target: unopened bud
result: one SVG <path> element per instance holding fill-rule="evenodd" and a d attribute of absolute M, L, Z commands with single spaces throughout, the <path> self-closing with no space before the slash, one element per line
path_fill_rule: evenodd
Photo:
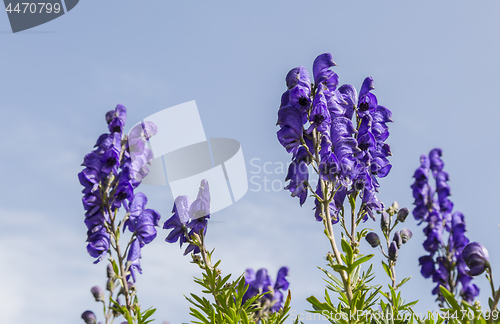
<path fill-rule="evenodd" d="M 111 292 L 113 292 L 113 291 L 115 287 L 115 279 L 111 279 L 111 278 L 107 280 L 107 282 L 106 289 Z"/>
<path fill-rule="evenodd" d="M 381 228 L 384 233 L 386 233 L 388 231 L 389 227 L 390 219 L 389 220 L 389 215 L 385 212 L 382 213 L 381 222 Z"/>
<path fill-rule="evenodd" d="M 400 248 L 403 242 L 402 243 L 402 238 L 400 234 L 400 232 L 395 232 L 393 239 L 393 242 L 397 243 L 396 244 L 398 249 Z"/>
<path fill-rule="evenodd" d="M 115 278 L 116 275 L 115 274 L 113 267 L 111 263 L 110 262 L 107 266 L 107 278 Z"/>
<path fill-rule="evenodd" d="M 405 228 L 401 230 L 400 233 L 402 239 L 402 243 L 404 244 L 411 239 L 412 235 L 412 234 L 411 230 Z"/>
<path fill-rule="evenodd" d="M 398 250 L 396 242 L 392 241 L 394 242 L 391 242 L 388 253 L 389 259 L 391 261 L 396 261 L 398 256 Z"/>
<path fill-rule="evenodd" d="M 99 286 L 95 286 L 91 288 L 91 291 L 94 297 L 97 302 L 102 301 L 104 301 L 105 296 L 104 295 L 104 291 Z"/>
<path fill-rule="evenodd" d="M 380 244 L 380 240 L 379 236 L 375 233 L 373 232 L 371 232 L 367 234 L 365 238 L 368 243 L 374 248 L 378 246 Z"/>
<path fill-rule="evenodd" d="M 407 207 L 400 209 L 397 214 L 397 220 L 400 222 L 404 222 L 406 219 L 409 213 L 409 211 Z"/>
<path fill-rule="evenodd" d="M 399 205 L 397 201 L 394 201 L 392 205 L 392 207 L 396 214 L 399 210 Z"/>
<path fill-rule="evenodd" d="M 96 319 L 95 314 L 91 311 L 85 311 L 81 316 L 81 317 L 85 322 L 87 324 L 96 324 Z"/>

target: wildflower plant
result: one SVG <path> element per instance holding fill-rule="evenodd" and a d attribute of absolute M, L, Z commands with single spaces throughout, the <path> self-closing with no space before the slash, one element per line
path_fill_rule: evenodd
<path fill-rule="evenodd" d="M 278 114 L 277 139 L 291 156 L 285 189 L 303 205 L 308 198 L 313 200 L 314 219 L 321 224 L 331 250 L 326 252 L 325 259 L 329 269 L 319 268 L 326 276 L 327 285 L 322 301 L 313 295 L 306 299 L 312 308 L 309 312 L 331 323 L 354 324 L 360 323 L 381 324 L 431 324 L 450 323 L 473 324 L 500 323 L 498 304 L 500 300 L 500 288 L 495 288 L 489 252 L 478 242 L 468 242 L 464 214 L 454 210 L 448 174 L 444 170 L 441 149 L 434 149 L 427 155 L 422 155 L 411 186 L 414 202 L 413 217 L 423 225 L 426 238 L 423 244 L 426 254 L 418 259 L 423 277 L 431 278 L 435 284 L 432 294 L 437 297 L 441 313 L 420 319 L 411 308 L 418 301 L 406 302 L 401 295 L 400 288 L 410 277 L 397 281 L 396 268 L 400 254 L 413 235 L 410 228 L 401 228 L 410 212 L 395 202 L 387 208 L 377 197 L 380 191 L 379 179 L 386 177 L 392 168 L 389 158 L 393 154 L 387 141 L 393 112 L 380 104 L 374 92 L 374 83 L 371 77 L 365 78 L 358 90 L 350 84 L 339 85 L 339 77 L 331 68 L 336 65 L 330 53 L 323 53 L 313 61 L 312 75 L 302 66 L 293 69 L 285 76 L 287 90 L 283 93 Z M 84 157 L 83 169 L 78 175 L 83 191 L 84 223 L 87 229 L 87 251 L 96 264 L 106 262 L 106 285 L 91 287 L 92 297 L 103 306 L 103 323 L 108 324 L 119 318 L 128 324 L 145 324 L 151 322 L 156 308 L 143 309 L 139 302 L 136 280 L 142 272 L 140 251 L 156 238 L 161 216 L 156 210 L 149 208 L 147 196 L 137 190 L 149 171 L 148 167 L 153 157 L 146 142 L 159 131 L 152 122 L 140 122 L 124 135 L 127 112 L 125 106 L 119 105 L 104 115 L 109 129 L 97 139 L 94 149 Z M 251 267 L 235 278 L 230 274 L 223 274 L 220 260 L 213 261 L 214 251 L 207 248 L 207 237 L 211 200 L 209 182 L 202 179 L 196 199 L 180 196 L 175 198 L 171 215 L 163 224 L 166 242 L 179 245 L 200 270 L 201 275 L 193 280 L 201 287 L 202 296 L 192 292 L 186 298 L 191 305 L 192 324 L 283 324 L 289 317 L 291 297 L 288 266 L 281 267 L 274 278 L 264 268 L 254 271 Z M 371 260 L 374 255 L 362 253 L 363 241 L 383 255 L 382 268 L 389 278 L 386 286 L 372 284 L 375 274 Z M 491 289 L 487 312 L 476 299 L 480 291 L 472 278 L 485 273 Z M 86 324 L 97 324 L 99 316 L 88 309 L 80 316 Z M 373 230 L 371 224 L 377 224 L 379 230 Z"/>
<path fill-rule="evenodd" d="M 82 201 L 85 212 L 84 222 L 87 227 L 87 252 L 95 259 L 94 264 L 105 260 L 109 262 L 106 270 L 107 280 L 106 287 L 109 297 L 105 298 L 104 290 L 97 285 L 90 290 L 97 302 L 103 303 L 105 323 L 111 323 L 114 318 L 122 316 L 130 323 L 147 323 L 150 316 L 156 311 L 152 308 L 142 311 L 138 299 L 135 283 L 137 273 L 142 273 L 140 262 L 142 249 L 156 237 L 156 228 L 161 217 L 157 211 L 146 208 L 147 198 L 143 193 L 135 191 L 149 171 L 148 166 L 152 158 L 152 153 L 145 143 L 158 132 L 156 126 L 151 121 L 135 125 L 127 136 L 123 134 L 128 111 L 122 104 L 105 114 L 109 133 L 102 134 L 98 139 L 92 152 L 85 156 L 83 164 L 84 168 L 78 175 L 81 184 L 84 188 Z M 96 323 L 96 316 L 90 311 L 86 311 L 82 316 L 86 323 Z M 122 207 L 125 212 L 123 216 L 118 213 Z M 129 236 L 122 235 L 127 229 Z M 125 300 L 122 304 L 120 296 Z"/>
<path fill-rule="evenodd" d="M 365 255 L 360 252 L 360 241 L 368 234 L 368 228 L 357 229 L 370 218 L 376 221 L 376 214 L 384 213 L 384 204 L 377 199 L 380 185 L 378 179 L 387 177 L 392 167 L 388 159 L 392 154 L 386 141 L 389 136 L 388 123 L 392 122 L 392 114 L 389 109 L 379 104 L 376 96 L 372 92 L 374 85 L 372 77 L 365 78 L 358 93 L 354 86 L 347 84 L 339 86 L 339 77 L 331 68 L 336 65 L 330 53 L 323 53 L 314 60 L 312 79 L 304 66 L 292 69 L 286 76 L 287 90 L 282 94 L 277 124 L 280 128 L 277 134 L 278 140 L 293 157 L 286 178 L 289 182 L 285 188 L 291 192 L 292 197 L 299 197 L 300 206 L 304 204 L 310 192 L 315 204 L 315 219 L 322 223 L 332 250 L 326 257 L 329 267 L 337 273 L 338 277 L 322 268 L 328 278 L 328 289 L 339 294 L 340 303 L 336 306 L 326 290 L 325 303 L 312 296 L 308 300 L 314 308 L 313 312 L 332 315 L 351 314 L 371 309 L 377 301 L 381 288 L 367 284 L 373 279 L 372 265 L 361 273 L 361 265 L 372 258 L 373 254 Z M 393 283 L 386 295 L 389 304 L 381 303 L 383 313 L 389 306 L 394 312 L 409 311 L 410 304 L 405 304 L 395 292 L 405 281 L 395 285 L 394 266 L 388 274 Z M 388 264 L 395 265 L 400 245 L 394 242 L 388 246 Z M 339 247 L 334 234 L 333 226 L 340 226 L 343 231 Z M 311 169 L 317 176 L 316 188 L 312 187 L 309 175 Z M 357 318 L 339 322 L 362 323 L 362 319 Z M 371 233 L 372 245 L 379 244 Z M 383 231 L 386 237 L 391 234 L 388 228 Z M 338 323 L 330 315 L 329 322 Z M 350 210 L 345 209 L 346 202 Z"/>
<path fill-rule="evenodd" d="M 289 291 L 286 301 L 284 301 L 281 289 L 286 290 L 289 284 L 285 277 L 288 273 L 288 268 L 284 267 L 280 269 L 274 288 L 266 269 L 261 269 L 255 274 L 252 269 L 247 269 L 246 274 L 239 276 L 236 280 L 230 281 L 231 274 L 222 277 L 222 270 L 218 268 L 222 261 L 213 262 L 212 257 L 214 250 L 208 251 L 206 247 L 206 237 L 208 222 L 210 215 L 210 193 L 208 181 L 202 179 L 196 200 L 191 204 L 188 196 L 180 196 L 176 198 L 172 212 L 173 216 L 164 223 L 164 229 L 171 229 L 165 241 L 169 243 L 175 243 L 179 240 L 181 248 L 184 243 L 188 245 L 183 255 L 191 253 L 192 263 L 197 264 L 202 271 L 202 278 L 195 278 L 195 282 L 203 288 L 203 293 L 211 296 L 213 301 L 192 293 L 186 298 L 194 306 L 190 308 L 190 313 L 196 320 L 192 323 L 245 323 L 282 324 L 288 318 L 291 296 Z"/>

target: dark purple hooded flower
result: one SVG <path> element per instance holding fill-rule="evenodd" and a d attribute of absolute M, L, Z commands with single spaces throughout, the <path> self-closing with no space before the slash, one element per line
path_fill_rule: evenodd
<path fill-rule="evenodd" d="M 302 114 L 299 109 L 292 106 L 287 106 L 280 109 L 278 113 L 278 120 L 277 125 L 279 125 L 280 129 L 277 133 L 278 138 L 279 142 L 283 145 L 288 153 L 295 153 L 300 145 L 303 138 L 303 119 Z"/>
<path fill-rule="evenodd" d="M 477 276 L 483 273 L 486 269 L 490 267 L 489 262 L 489 254 L 484 246 L 477 242 L 473 242 L 464 247 L 462 254 L 462 258 L 470 270 L 468 273 L 471 276 Z"/>
<path fill-rule="evenodd" d="M 145 209 L 147 202 L 147 197 L 142 193 L 137 193 L 129 205 L 129 216 L 124 225 L 124 230 L 127 228 L 136 235 L 142 248 L 146 244 L 150 243 L 156 236 L 156 231 L 155 226 L 159 226 L 158 223 L 161 217 L 159 213 L 152 209 Z"/>
<path fill-rule="evenodd" d="M 98 259 L 93 263 L 95 264 L 101 261 L 106 255 L 109 249 L 110 243 L 110 237 L 106 230 L 103 226 L 99 225 L 91 229 L 89 229 L 87 233 L 88 238 L 87 239 L 88 244 L 87 249 L 88 253 L 93 257 Z"/>
<path fill-rule="evenodd" d="M 300 201 L 300 205 L 303 205 L 307 197 L 308 189 L 307 183 L 309 174 L 307 164 L 303 161 L 299 163 L 292 162 L 289 167 L 287 177 L 286 175 L 285 181 L 290 180 L 289 184 L 284 188 L 291 192 L 292 197 L 299 197 Z"/>

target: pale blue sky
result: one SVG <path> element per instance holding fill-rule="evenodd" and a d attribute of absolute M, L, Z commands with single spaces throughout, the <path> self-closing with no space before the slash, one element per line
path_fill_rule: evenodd
<path fill-rule="evenodd" d="M 3 318 L 15 323 L 80 323 L 80 313 L 91 308 L 99 315 L 100 306 L 91 300 L 90 286 L 104 283 L 104 264 L 94 265 L 86 252 L 80 188 L 77 178 L 83 156 L 90 151 L 97 137 L 105 131 L 104 113 L 122 102 L 129 110 L 129 126 L 160 110 L 195 99 L 208 137 L 236 138 L 241 144 L 249 172 L 256 170 L 249 163 L 287 163 L 290 157 L 276 140 L 276 117 L 287 71 L 302 64 L 310 70 L 316 54 L 332 52 L 341 83 L 350 83 L 359 88 L 365 76 L 373 76 L 379 102 L 392 110 L 394 123 L 390 125 L 393 170 L 382 182 L 380 198 L 388 205 L 397 199 L 402 206 L 412 207 L 411 178 L 421 154 L 441 146 L 456 209 L 465 214 L 471 241 L 481 241 L 490 251 L 498 284 L 500 276 L 500 260 L 494 250 L 500 239 L 497 205 L 500 175 L 497 125 L 500 115 L 496 93 L 499 84 L 500 3 L 493 1 L 254 1 L 162 1 L 107 1 L 81 1 L 71 12 L 55 20 L 25 32 L 11 34 L 6 14 L 0 13 L 0 128 L 3 134 L 0 144 L 2 179 L 0 183 L 0 273 L 4 293 L 0 295 Z M 208 244 L 216 248 L 215 257 L 222 258 L 222 270 L 238 275 L 248 268 L 269 267 L 274 278 L 279 267 L 289 265 L 293 309 L 299 313 L 311 308 L 305 300 L 309 295 L 323 296 L 322 273 L 315 267 L 324 265 L 323 255 L 330 249 L 320 224 L 314 221 L 311 201 L 302 206 L 285 191 L 249 191 L 243 199 L 212 217 L 219 222 L 209 225 Z M 157 240 L 143 250 L 143 273 L 138 282 L 141 301 L 145 306 L 156 305 L 158 323 L 168 319 L 174 324 L 189 321 L 188 304 L 182 295 L 201 290 L 191 282 L 198 271 L 176 246 L 163 242 L 167 232 L 159 229 Z M 430 293 L 435 284 L 420 277 L 417 258 L 423 254 L 421 229 L 410 216 L 406 224 L 415 236 L 401 251 L 397 268 L 398 278 L 414 275 L 403 291 L 407 300 L 421 299 L 415 310 L 437 309 Z M 150 200 L 149 205 L 162 213 L 162 222 L 169 217 L 173 199 L 168 188 L 143 187 Z M 477 281 L 482 290 L 479 300 L 485 305 L 489 290 L 484 278 Z M 254 181 L 282 180 L 286 175 L 273 173 Z M 378 257 L 375 268 L 378 282 L 386 282 Z M 366 254 L 373 251 L 363 243 Z M 377 230 L 379 224 L 366 223 Z"/>

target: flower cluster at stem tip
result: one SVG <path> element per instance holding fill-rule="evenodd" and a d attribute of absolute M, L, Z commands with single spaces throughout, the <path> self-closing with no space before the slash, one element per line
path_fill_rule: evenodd
<path fill-rule="evenodd" d="M 318 166 L 319 177 L 333 186 L 335 194 L 330 206 L 333 215 L 337 215 L 342 207 L 346 196 L 352 193 L 360 193 L 363 205 L 364 221 L 370 216 L 374 219 L 373 210 L 382 211 L 385 206 L 375 197 L 379 187 L 378 179 L 388 175 L 392 167 L 387 158 L 391 155 L 390 147 L 385 141 L 389 135 L 387 123 L 392 122 L 390 110 L 378 104 L 377 96 L 370 92 L 374 89 L 372 77 L 365 78 L 358 94 L 354 86 L 347 84 L 338 87 L 340 77 L 330 68 L 336 65 L 330 52 L 318 55 L 313 64 L 313 84 L 307 70 L 302 66 L 292 69 L 286 76 L 287 90 L 282 94 L 277 123 L 281 129 L 277 132 L 278 140 L 293 157 L 285 180 L 291 180 L 286 187 L 294 197 L 299 197 L 301 206 L 306 200 L 309 188 L 309 172 L 308 167 L 314 160 Z M 323 200 L 323 190 L 319 182 L 315 194 Z M 316 198 L 316 220 L 321 221 L 319 202 Z M 333 223 L 338 222 L 338 217 L 333 217 Z M 355 126 L 352 124 L 355 117 Z"/>
<path fill-rule="evenodd" d="M 450 194 L 449 177 L 448 173 L 443 170 L 444 164 L 441 158 L 442 150 L 435 147 L 429 154 L 420 156 L 420 166 L 414 173 L 415 182 L 412 186 L 415 207 L 413 213 L 415 219 L 427 225 L 423 230 L 426 237 L 422 247 L 429 253 L 419 258 L 419 262 L 421 266 L 421 274 L 426 278 L 431 278 L 437 285 L 431 293 L 437 294 L 439 300 L 443 300 L 439 287 L 442 286 L 453 293 L 457 292 L 459 282 L 461 286 L 460 294 L 464 301 L 472 302 L 479 293 L 479 288 L 471 282 L 472 278 L 468 273 L 466 261 L 462 260 L 462 253 L 469 240 L 465 235 L 466 225 L 463 214 L 458 211 L 453 211 L 453 204 L 449 198 Z M 431 175 L 435 182 L 435 189 L 430 185 Z M 444 237 L 446 231 L 449 238 Z"/>
<path fill-rule="evenodd" d="M 84 188 L 82 201 L 85 212 L 85 223 L 87 227 L 87 252 L 97 260 L 93 263 L 98 263 L 106 256 L 110 249 L 110 243 L 114 247 L 111 236 L 116 235 L 117 213 L 122 206 L 126 212 L 123 230 L 128 229 L 132 234 L 132 238 L 129 244 L 127 259 L 131 264 L 130 273 L 126 278 L 135 280 L 135 271 L 141 272 L 139 260 L 141 258 L 140 249 L 153 240 L 156 236 L 156 228 L 161 217 L 158 212 L 152 209 L 146 209 L 147 199 L 144 193 L 134 191 L 149 172 L 148 166 L 153 156 L 146 144 L 150 137 L 157 133 L 157 127 L 151 122 L 140 123 L 133 127 L 128 135 L 122 135 L 127 117 L 127 109 L 122 105 L 117 105 L 115 109 L 106 113 L 109 133 L 102 134 L 98 139 L 95 145 L 95 149 L 84 157 L 83 169 L 78 175 L 81 184 Z"/>

